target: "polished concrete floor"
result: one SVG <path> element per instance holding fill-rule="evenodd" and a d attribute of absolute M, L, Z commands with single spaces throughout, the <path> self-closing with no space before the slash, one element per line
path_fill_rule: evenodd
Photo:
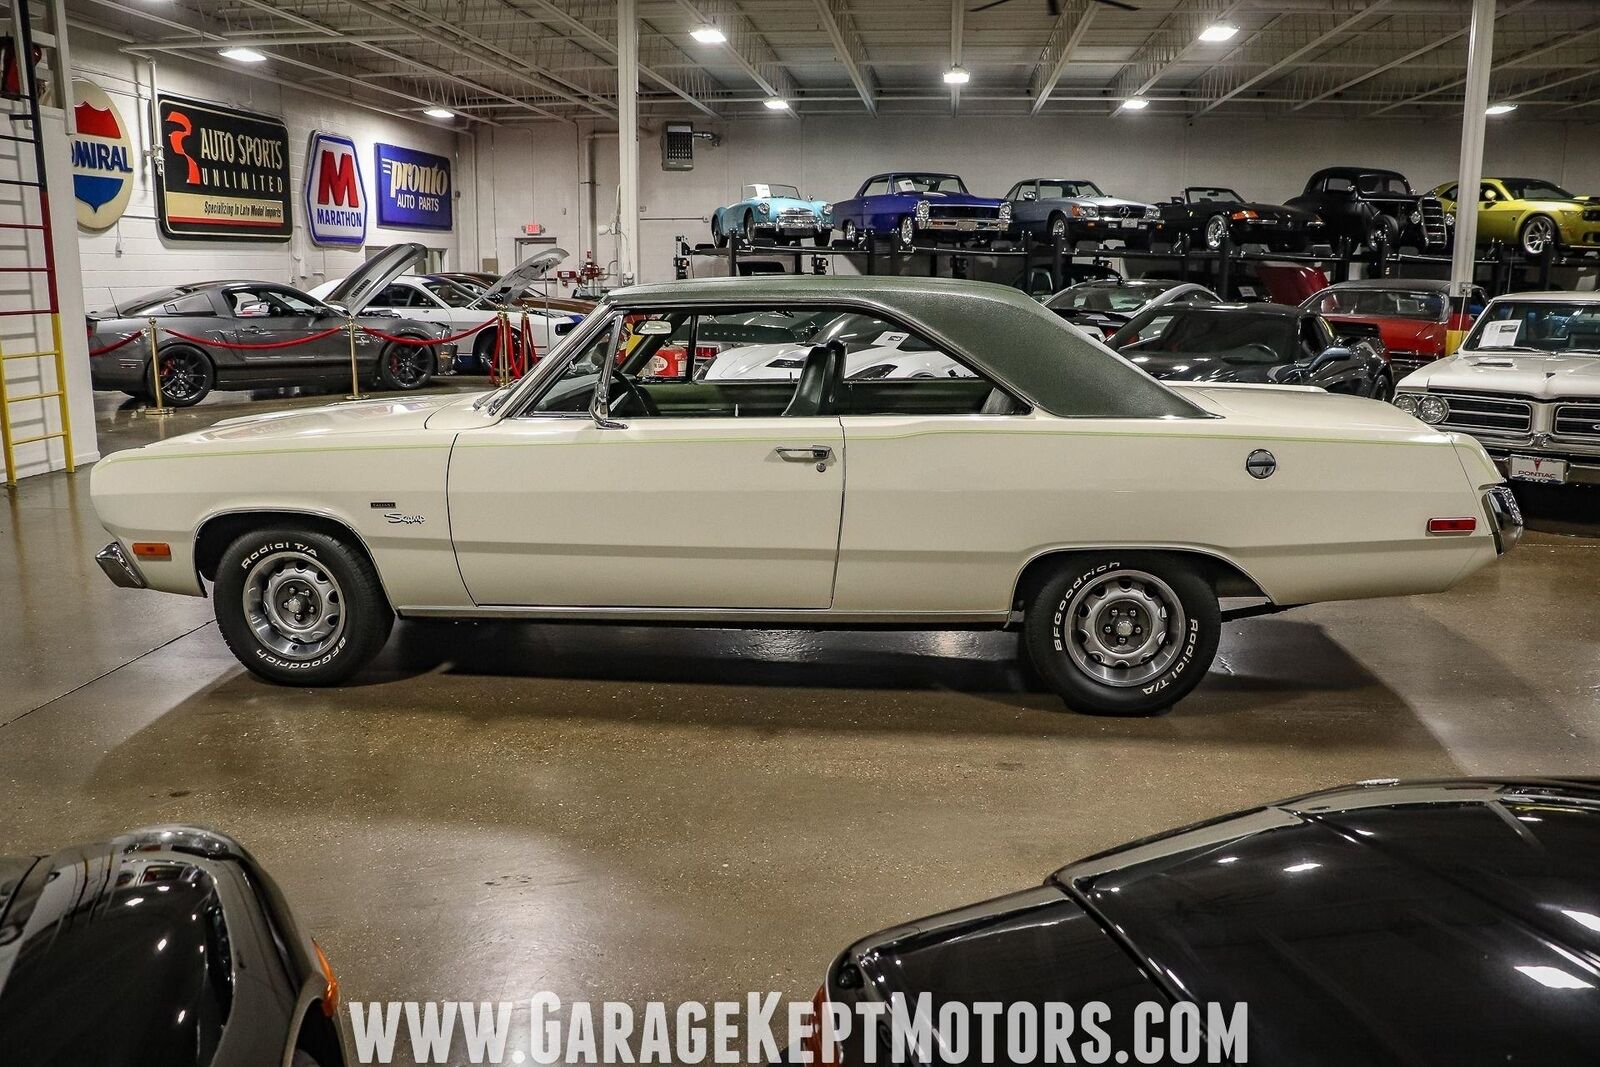
<path fill-rule="evenodd" d="M 808 998 L 830 957 L 857 936 L 917 915 L 1035 883 L 1060 863 L 1138 835 L 1289 794 L 1370 777 L 1598 772 L 1600 763 L 1600 492 L 1565 490 L 1528 495 L 1535 530 L 1513 554 L 1446 595 L 1323 606 L 1230 625 L 1212 675 L 1171 715 L 1138 721 L 1076 717 L 1024 683 L 1012 660 L 1016 639 L 996 634 L 813 634 L 561 626 L 401 624 L 379 664 L 346 689 L 274 688 L 245 673 L 222 646 L 207 602 L 113 589 L 90 560 L 103 541 L 82 473 L 34 478 L 6 496 L 0 564 L 0 852 L 45 848 L 155 822 L 195 822 L 229 830 L 248 844 L 276 875 L 356 999 L 519 998 L 547 988 L 566 998 L 708 1000 L 766 988 Z M 101 433 L 108 452 L 261 406 L 233 395 L 161 422 L 105 400 Z"/>

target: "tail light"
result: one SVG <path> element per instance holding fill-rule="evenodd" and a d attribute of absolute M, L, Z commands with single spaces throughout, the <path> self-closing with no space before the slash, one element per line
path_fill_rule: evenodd
<path fill-rule="evenodd" d="M 829 1006 L 825 984 L 818 988 L 812 1002 L 812 1012 L 813 1022 L 810 1033 L 806 1035 L 801 1044 L 811 1064 L 832 1066 L 838 1064 L 838 1051 L 829 1037 L 824 1034 Z"/>
<path fill-rule="evenodd" d="M 1469 535 L 1475 532 L 1478 520 L 1474 517 L 1446 517 L 1444 518 L 1433 518 L 1428 521 L 1427 530 L 1430 535 Z"/>

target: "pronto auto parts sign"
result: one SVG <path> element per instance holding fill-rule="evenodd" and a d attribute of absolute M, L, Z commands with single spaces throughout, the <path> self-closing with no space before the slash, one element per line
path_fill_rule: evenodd
<path fill-rule="evenodd" d="M 365 244 L 368 210 L 356 146 L 349 138 L 319 131 L 312 134 L 307 156 L 305 198 L 309 235 L 316 244 L 361 247 Z"/>
<path fill-rule="evenodd" d="M 453 225 L 453 198 L 451 161 L 445 157 L 406 148 L 379 143 L 375 146 L 378 198 L 378 225 L 398 228 L 451 229 Z"/>
<path fill-rule="evenodd" d="M 79 225 L 88 229 L 106 229 L 120 219 L 127 207 L 134 183 L 133 152 L 127 126 L 115 104 L 100 86 L 85 80 L 74 80 L 72 86 L 74 97 L 74 133 L 70 149 L 73 181 Z"/>
<path fill-rule="evenodd" d="M 158 100 L 162 170 L 158 187 L 158 205 L 162 231 L 172 238 L 287 241 L 292 229 L 288 141 L 287 128 L 281 120 L 206 102 L 162 94 Z"/>

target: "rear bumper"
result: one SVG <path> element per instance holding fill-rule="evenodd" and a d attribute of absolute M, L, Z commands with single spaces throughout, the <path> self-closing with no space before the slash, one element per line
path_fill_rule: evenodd
<path fill-rule="evenodd" d="M 1513 548 L 1521 539 L 1524 527 L 1520 509 L 1509 486 L 1493 486 L 1485 492 L 1483 499 L 1485 511 L 1490 521 L 1490 529 L 1494 536 L 1497 554 L 1503 554 Z"/>
<path fill-rule="evenodd" d="M 97 563 L 112 583 L 122 588 L 141 589 L 148 587 L 146 581 L 133 562 L 123 550 L 119 542 L 114 541 L 101 550 L 95 557 Z"/>

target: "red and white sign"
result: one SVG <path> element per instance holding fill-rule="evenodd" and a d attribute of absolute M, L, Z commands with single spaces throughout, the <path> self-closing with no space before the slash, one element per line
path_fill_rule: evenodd
<path fill-rule="evenodd" d="M 311 237 L 317 244 L 361 247 L 365 242 L 368 212 L 365 191 L 356 147 L 350 138 L 319 131 L 312 134 L 307 157 L 305 198 L 308 226 Z"/>

